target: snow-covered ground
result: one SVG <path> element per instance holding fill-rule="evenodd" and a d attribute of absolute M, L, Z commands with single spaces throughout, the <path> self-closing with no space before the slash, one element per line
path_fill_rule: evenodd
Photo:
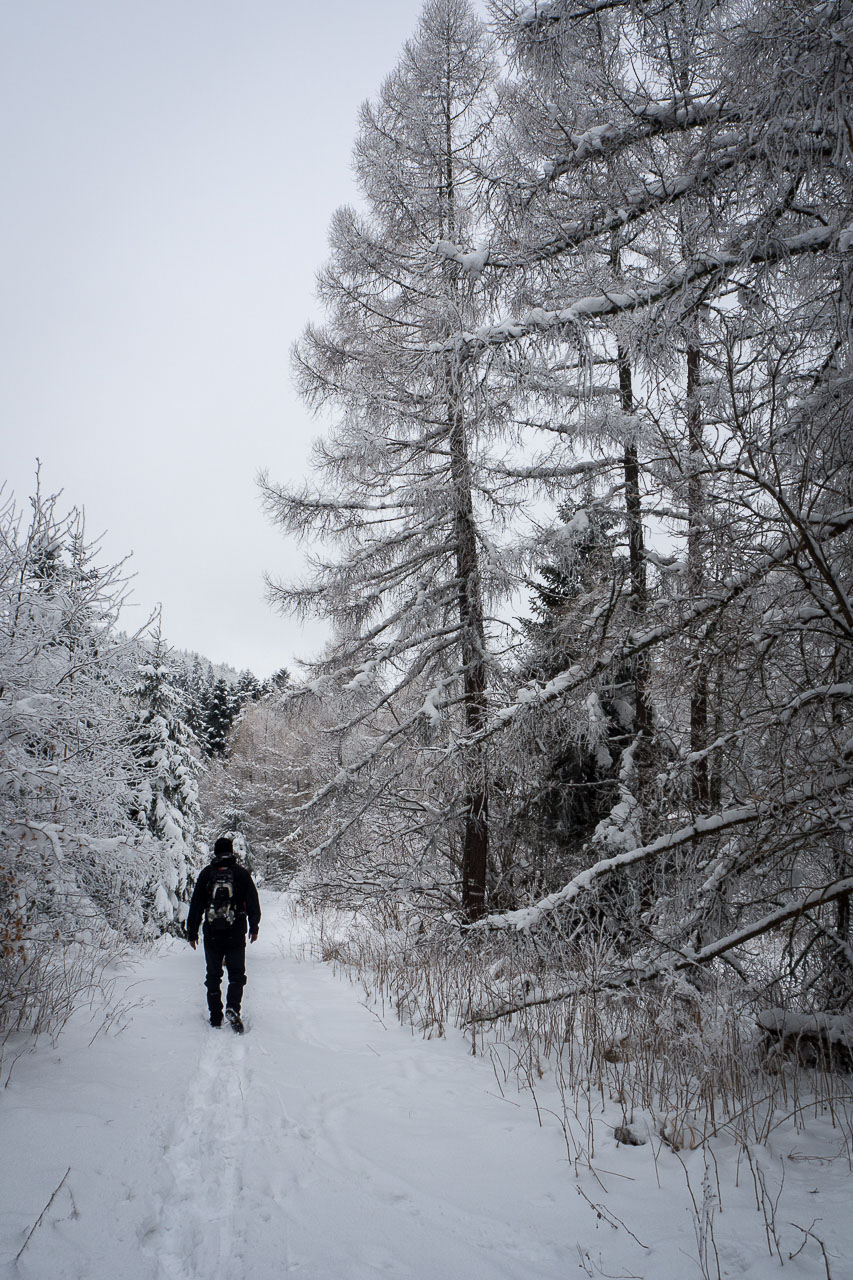
<path fill-rule="evenodd" d="M 556 1117 L 543 1110 L 541 1127 L 530 1096 L 500 1093 L 490 1061 L 472 1057 L 460 1035 L 425 1042 L 366 1004 L 363 992 L 305 956 L 306 927 L 291 915 L 286 898 L 265 894 L 261 940 L 249 950 L 244 1037 L 205 1024 L 202 954 L 171 940 L 118 980 L 123 1010 L 105 1026 L 103 1010 L 77 1016 L 54 1048 L 46 1046 L 16 1062 L 0 1101 L 0 1276 L 22 1280 L 274 1280 L 292 1273 L 304 1280 L 561 1280 L 576 1275 L 678 1280 L 706 1275 L 765 1277 L 785 1276 L 844 1280 L 853 1274 L 851 1183 L 842 1134 L 823 1117 L 802 1133 L 781 1125 L 770 1146 L 754 1152 L 757 1178 L 743 1160 L 735 1187 L 735 1152 L 723 1144 L 715 1151 L 720 1178 L 699 1150 L 674 1154 L 654 1140 L 637 1147 L 617 1146 L 609 1123 L 600 1123 L 593 1168 L 575 1173 Z M 548 1080 L 544 1080 L 539 1106 L 550 1105 Z M 778 1252 L 765 1222 L 775 1217 Z"/>

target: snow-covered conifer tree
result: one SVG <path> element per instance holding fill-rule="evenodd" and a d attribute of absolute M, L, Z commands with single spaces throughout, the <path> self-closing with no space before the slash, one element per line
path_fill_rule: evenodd
<path fill-rule="evenodd" d="M 470 275 L 434 248 L 485 234 L 480 163 L 497 108 L 491 40 L 465 0 L 428 0 L 415 35 L 376 99 L 362 108 L 354 165 L 364 199 L 364 212 L 344 207 L 335 215 L 330 232 L 331 260 L 318 279 L 328 323 L 308 329 L 295 355 L 298 384 L 310 404 L 336 413 L 336 423 L 316 448 L 320 486 L 295 491 L 264 484 L 272 517 L 288 530 L 337 543 L 334 556 L 313 555 L 313 580 L 304 587 L 275 585 L 272 596 L 284 607 L 320 612 L 334 621 L 338 637 L 316 674 L 370 694 L 354 711 L 353 725 L 371 722 L 373 743 L 362 757 L 349 757 L 339 783 L 365 778 L 365 797 L 405 788 L 403 742 L 438 760 L 447 734 L 475 738 L 485 721 L 489 670 L 487 611 L 489 600 L 507 588 L 496 539 L 502 517 L 499 496 L 488 489 L 488 440 L 501 415 L 477 373 L 447 345 L 453 332 L 485 318 L 472 258 Z M 450 827 L 459 833 L 452 849 L 422 809 L 417 817 L 425 846 L 434 841 L 459 868 L 463 908 L 473 918 L 482 912 L 486 889 L 488 836 L 486 751 L 475 743 L 462 752 Z"/>
<path fill-rule="evenodd" d="M 507 880 L 504 899 L 517 901 L 536 884 L 543 893 L 554 889 L 586 865 L 586 846 L 595 828 L 617 802 L 621 758 L 633 743 L 634 716 L 632 671 L 627 665 L 590 689 L 581 707 L 556 704 L 527 715 L 498 747 L 496 769 L 502 765 L 502 788 L 505 798 L 503 842 L 515 846 L 517 867 L 505 858 Z M 627 614 L 630 608 L 625 588 L 630 576 L 630 560 L 615 547 L 613 534 L 592 505 L 575 514 L 565 508 L 566 530 L 561 554 L 556 550 L 532 583 L 531 618 L 520 620 L 524 637 L 514 689 L 535 683 L 544 684 L 586 656 L 590 618 L 598 610 Z"/>
<path fill-rule="evenodd" d="M 205 709 L 204 739 L 207 751 L 212 756 L 223 755 L 225 751 L 229 732 L 237 710 L 236 694 L 229 683 L 221 675 L 213 684 L 210 690 Z"/>
<path fill-rule="evenodd" d="M 168 923 L 180 923 L 186 912 L 188 880 L 193 867 L 196 826 L 199 818 L 198 791 L 199 763 L 193 750 L 195 739 L 183 719 L 180 699 L 173 685 L 167 654 L 158 623 L 151 649 L 139 664 L 134 696 L 138 709 L 132 737 L 133 752 L 140 775 L 133 807 L 134 818 L 158 841 L 157 873 L 152 884 L 153 911 Z"/>

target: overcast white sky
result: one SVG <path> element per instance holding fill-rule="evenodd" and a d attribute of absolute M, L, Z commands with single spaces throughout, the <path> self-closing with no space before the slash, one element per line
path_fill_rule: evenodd
<path fill-rule="evenodd" d="M 0 5 L 0 140 L 4 193 L 0 208 L 0 476 L 25 504 L 39 457 L 45 489 L 64 491 L 63 504 L 85 507 L 89 535 L 105 532 L 103 560 L 110 563 L 131 552 L 136 607 L 129 624 L 161 601 L 168 642 L 264 676 L 317 648 L 320 633 L 274 614 L 264 600 L 263 572 L 286 577 L 300 561 L 261 513 L 255 479 L 260 467 L 280 481 L 303 471 L 311 439 L 318 431 L 290 386 L 289 347 L 314 312 L 313 275 L 326 256 L 326 226 L 335 207 L 355 197 L 349 164 L 358 104 L 376 92 L 417 22 L 422 0 L 324 0 L 318 5 L 264 0 L 8 0 Z"/>

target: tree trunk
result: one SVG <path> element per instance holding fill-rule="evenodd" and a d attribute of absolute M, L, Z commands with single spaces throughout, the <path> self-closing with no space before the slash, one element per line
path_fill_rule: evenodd
<path fill-rule="evenodd" d="M 450 361 L 446 367 L 448 397 L 449 452 L 453 499 L 455 555 L 466 737 L 474 740 L 485 725 L 487 677 L 485 662 L 485 636 L 469 458 L 461 380 L 464 370 Z M 463 911 L 471 922 L 482 916 L 485 908 L 488 855 L 488 792 L 484 743 L 473 741 L 464 751 L 464 822 L 461 867 L 461 895 Z M 442 233 L 452 240 L 455 235 L 455 182 L 453 154 L 452 83 L 448 61 L 445 108 L 445 204 L 442 213 Z"/>
<path fill-rule="evenodd" d="M 625 446 L 623 460 L 631 590 L 631 608 L 638 631 L 647 612 L 648 595 L 640 487 L 638 452 L 635 438 L 631 436 Z M 652 711 L 649 693 L 649 660 L 645 653 L 636 658 L 633 667 L 635 710 L 635 727 L 643 742 L 640 757 L 645 757 L 651 733 Z M 626 350 L 618 344 L 617 352 L 621 410 L 627 415 L 633 414 L 634 408 L 631 365 Z"/>
<path fill-rule="evenodd" d="M 485 726 L 487 678 L 485 660 L 485 635 L 469 462 L 464 418 L 458 395 L 451 395 L 449 418 L 449 454 L 453 489 L 456 565 L 466 734 L 473 739 Z M 483 742 L 473 742 L 465 751 L 465 787 L 462 862 L 462 907 L 472 921 L 482 915 L 485 903 L 488 851 L 488 795 L 485 750 Z"/>
<path fill-rule="evenodd" d="M 687 386 L 686 390 L 688 439 L 688 570 L 691 593 L 695 599 L 703 591 L 705 576 L 704 554 L 705 548 L 704 526 L 705 520 L 704 488 L 700 471 L 703 458 L 703 438 L 699 395 L 700 377 L 700 349 L 698 340 L 692 333 L 687 348 Z M 695 675 L 690 704 L 690 752 L 704 752 L 708 744 L 709 689 L 706 657 L 699 651 L 696 656 Z M 707 756 L 693 762 L 692 768 L 693 798 L 698 807 L 707 810 L 710 800 L 710 782 Z"/>

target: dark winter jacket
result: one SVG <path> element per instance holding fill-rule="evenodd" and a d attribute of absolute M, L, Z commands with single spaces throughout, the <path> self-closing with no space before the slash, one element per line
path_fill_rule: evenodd
<path fill-rule="evenodd" d="M 258 893 L 248 870 L 238 864 L 233 855 L 216 859 L 200 871 L 191 899 L 186 924 L 186 937 L 191 942 L 197 942 L 202 920 L 210 903 L 212 883 L 215 871 L 221 867 L 233 868 L 234 884 L 234 894 L 238 913 L 228 936 L 234 940 L 245 937 L 247 924 L 252 935 L 257 933 L 261 915 Z"/>

